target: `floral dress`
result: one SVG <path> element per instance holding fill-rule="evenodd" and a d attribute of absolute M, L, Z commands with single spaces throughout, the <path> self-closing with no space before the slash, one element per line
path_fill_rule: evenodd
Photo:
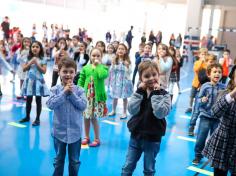
<path fill-rule="evenodd" d="M 90 81 L 88 85 L 87 98 L 88 101 L 87 108 L 84 113 L 84 117 L 87 119 L 97 118 L 98 117 L 103 117 L 107 116 L 108 110 L 107 105 L 106 107 L 106 102 L 101 101 L 97 102 L 95 99 L 95 95 L 94 82 L 92 75 L 90 78 Z"/>
<path fill-rule="evenodd" d="M 49 96 L 50 93 L 49 90 L 46 85 L 45 82 L 43 75 L 43 73 L 39 71 L 36 65 L 34 64 L 32 65 L 31 65 L 29 70 L 26 72 L 26 76 L 23 83 L 21 91 L 22 96 Z M 38 59 L 40 64 L 42 65 L 46 65 L 46 60 L 44 59 Z M 26 57 L 25 59 L 27 59 Z"/>
<path fill-rule="evenodd" d="M 131 79 L 129 78 L 131 74 L 132 70 L 131 69 L 131 65 L 129 69 L 122 63 L 117 64 L 119 65 L 112 65 L 110 71 L 110 78 L 111 96 L 113 98 L 127 98 L 131 96 L 133 92 L 133 85 Z"/>

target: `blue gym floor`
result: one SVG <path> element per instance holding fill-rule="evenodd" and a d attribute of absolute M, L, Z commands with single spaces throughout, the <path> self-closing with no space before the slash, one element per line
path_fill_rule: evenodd
<path fill-rule="evenodd" d="M 1 81 L 3 96 L 0 101 L 0 137 L 1 141 L 0 148 L 0 176 L 47 176 L 52 175 L 53 169 L 53 160 L 55 155 L 52 138 L 50 132 L 53 113 L 46 107 L 45 102 L 48 98 L 43 98 L 43 109 L 41 115 L 41 125 L 38 127 L 32 127 L 31 124 L 35 117 L 35 102 L 33 101 L 31 116 L 31 122 L 18 127 L 16 124 L 10 122 L 16 122 L 25 115 L 25 101 L 16 100 L 15 96 L 19 94 L 19 80 L 16 78 L 15 84 L 9 83 L 13 76 L 9 73 L 6 77 L 1 75 Z M 212 169 L 205 158 L 200 165 L 196 167 L 190 163 L 194 157 L 194 152 L 195 138 L 188 137 L 187 133 L 190 116 L 190 114 L 185 114 L 185 111 L 188 106 L 191 83 L 193 76 L 192 62 L 184 64 L 181 71 L 181 79 L 180 83 L 182 94 L 175 94 L 174 99 L 174 104 L 171 112 L 167 118 L 168 126 L 165 137 L 163 137 L 160 151 L 157 157 L 156 166 L 157 175 L 162 176 L 194 176 L 213 175 Z M 100 119 L 101 141 L 101 147 L 93 148 L 84 147 L 81 151 L 81 164 L 79 172 L 79 176 L 119 176 L 121 172 L 121 168 L 125 161 L 129 139 L 129 132 L 126 125 L 127 120 L 122 121 L 117 117 Z M 143 162 L 141 158 L 133 175 L 138 176 L 143 176 Z M 49 86 L 51 82 L 51 71 L 49 68 L 45 76 Z M 65 165 L 64 175 L 68 175 L 68 160 Z M 118 112 L 122 112 L 122 101 L 119 100 Z M 109 98 L 107 104 L 110 111 L 112 102 Z"/>

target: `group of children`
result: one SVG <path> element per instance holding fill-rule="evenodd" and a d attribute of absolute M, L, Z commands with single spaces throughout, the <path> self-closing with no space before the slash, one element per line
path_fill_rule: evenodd
<path fill-rule="evenodd" d="M 165 118 L 170 111 L 173 94 L 173 84 L 177 83 L 178 87 L 180 69 L 182 62 L 179 51 L 172 47 L 168 47 L 162 43 L 158 45 L 156 57 L 152 54 L 152 47 L 149 43 L 140 45 L 140 49 L 136 54 L 135 70 L 131 81 L 132 68 L 127 46 L 121 43 L 116 46 L 108 45 L 108 53 L 105 53 L 105 44 L 101 41 L 97 42 L 96 46 L 91 50 L 89 55 L 86 54 L 86 44 L 81 41 L 70 56 L 66 40 L 62 37 L 58 41 L 54 53 L 54 62 L 51 89 L 50 93 L 47 87 L 43 76 L 46 72 L 47 67 L 42 44 L 37 41 L 30 42 L 28 38 L 24 38 L 18 56 L 21 66 L 19 72 L 23 74 L 21 81 L 21 96 L 26 98 L 26 116 L 18 122 L 23 123 L 29 121 L 32 101 L 34 95 L 36 99 L 36 118 L 32 125 L 36 126 L 40 125 L 40 115 L 42 107 L 42 96 L 49 96 L 46 105 L 54 111 L 52 136 L 56 153 L 54 165 L 54 175 L 63 175 L 64 163 L 67 144 L 69 159 L 69 175 L 77 175 L 80 163 L 79 159 L 81 144 L 96 147 L 101 144 L 98 117 L 112 116 L 116 114 L 116 109 L 119 98 L 123 99 L 123 112 L 120 117 L 122 119 L 127 118 L 127 108 L 131 116 L 128 125 L 131 134 L 126 161 L 122 169 L 122 175 L 132 175 L 140 156 L 144 151 L 144 175 L 155 175 L 155 159 L 160 149 L 161 138 L 165 135 L 166 125 Z M 206 49 L 200 49 L 200 59 L 194 63 L 194 78 L 190 104 L 192 105 L 195 97 L 194 109 L 188 133 L 192 136 L 197 117 L 201 118 L 196 142 L 194 164 L 198 164 L 204 155 L 212 159 L 215 174 L 221 175 L 229 170 L 235 174 L 235 136 L 234 128 L 236 123 L 235 119 L 236 75 L 236 67 L 234 66 L 229 75 L 230 81 L 226 89 L 224 85 L 219 83 L 222 77 L 227 75 L 230 71 L 223 68 L 230 64 L 224 59 L 218 65 L 214 56 L 208 54 Z M 106 104 L 107 97 L 106 90 L 107 80 L 111 89 L 110 95 L 113 100 L 111 112 L 109 114 Z M 13 70 L 1 54 L 0 61 L 12 72 Z M 133 93 L 135 78 L 137 71 L 139 75 L 137 90 Z M 90 141 L 90 128 L 92 124 L 94 132 L 94 140 Z M 82 123 L 84 117 L 85 136 L 82 140 Z M 206 146 L 205 145 L 209 130 L 212 135 Z M 56 84 L 59 76 L 62 84 Z M 232 155 L 228 153 L 229 149 Z"/>

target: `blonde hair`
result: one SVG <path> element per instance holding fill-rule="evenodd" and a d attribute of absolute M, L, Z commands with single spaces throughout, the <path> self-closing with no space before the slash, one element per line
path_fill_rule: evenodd
<path fill-rule="evenodd" d="M 208 53 L 208 49 L 206 48 L 200 48 L 199 50 L 199 54 L 204 53 Z"/>
<path fill-rule="evenodd" d="M 209 60 L 213 61 L 217 61 L 217 57 L 216 56 L 212 54 L 208 54 L 205 59 L 205 61 L 209 61 Z"/>

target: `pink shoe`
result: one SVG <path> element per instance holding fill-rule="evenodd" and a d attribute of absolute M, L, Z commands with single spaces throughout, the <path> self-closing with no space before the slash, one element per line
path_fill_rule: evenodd
<path fill-rule="evenodd" d="M 82 141 L 81 145 L 82 144 L 83 145 L 87 145 L 90 141 L 90 139 L 85 137 Z"/>
<path fill-rule="evenodd" d="M 100 140 L 96 139 L 91 143 L 88 145 L 91 147 L 98 147 L 100 144 Z"/>

